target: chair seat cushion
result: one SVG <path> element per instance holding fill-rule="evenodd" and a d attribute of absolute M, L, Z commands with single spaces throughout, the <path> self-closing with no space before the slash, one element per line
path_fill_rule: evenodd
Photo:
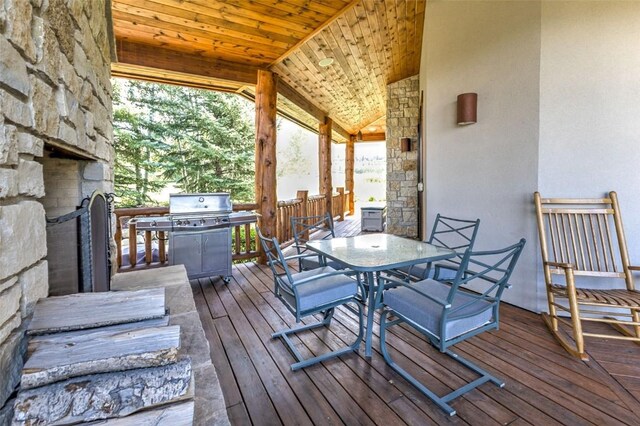
<path fill-rule="evenodd" d="M 434 335 L 446 341 L 461 335 L 493 321 L 492 303 L 482 300 L 478 300 L 463 291 L 458 290 L 452 302 L 452 310 L 447 319 L 444 336 L 440 336 L 440 328 L 443 311 L 442 306 L 406 287 L 402 286 L 385 291 L 384 296 L 384 304 L 399 314 L 411 320 L 427 330 Z M 450 285 L 430 279 L 408 284 L 408 286 L 413 286 L 422 292 L 439 299 L 446 299 L 451 289 Z M 474 302 L 456 312 L 455 308 L 473 301 Z"/>
<path fill-rule="evenodd" d="M 306 311 L 357 295 L 358 288 L 356 280 L 341 274 L 322 278 L 295 286 L 299 299 L 299 304 L 296 308 L 300 311 Z M 327 273 L 336 272 L 336 270 L 328 266 L 293 274 L 292 277 L 294 282 L 307 278 Z"/>
<path fill-rule="evenodd" d="M 311 270 L 320 267 L 320 260 L 319 256 L 311 256 L 309 257 L 305 257 L 301 259 L 302 266 L 303 270 Z M 331 267 L 337 270 L 344 269 L 344 265 L 338 262 L 331 260 L 327 259 L 326 265 Z"/>
<path fill-rule="evenodd" d="M 428 263 L 415 264 L 417 265 L 398 268 L 401 271 L 405 273 L 421 280 L 428 279 L 433 279 L 435 272 L 435 265 L 430 265 L 432 266 L 427 272 Z M 457 272 L 457 269 L 449 269 L 448 267 L 458 266 L 451 263 L 441 263 L 448 268 L 440 268 L 438 280 L 453 280 Z"/>

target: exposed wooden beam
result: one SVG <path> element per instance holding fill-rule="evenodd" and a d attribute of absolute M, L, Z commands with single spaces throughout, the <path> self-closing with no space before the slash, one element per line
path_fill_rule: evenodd
<path fill-rule="evenodd" d="M 384 141 L 386 140 L 386 136 L 385 132 L 380 132 L 378 133 L 366 133 L 362 134 L 362 138 L 358 141 L 361 142 L 371 142 Z"/>
<path fill-rule="evenodd" d="M 317 27 L 310 33 L 288 49 L 288 50 L 268 66 L 271 67 L 281 62 L 285 59 L 301 46 L 320 32 L 332 23 L 341 16 L 343 15 L 362 0 L 353 0 L 334 15 L 329 19 L 324 22 L 324 23 Z"/>
<path fill-rule="evenodd" d="M 257 80 L 256 75 L 258 68 L 224 62 L 198 55 L 194 55 L 149 45 L 142 44 L 119 40 L 117 44 L 117 55 L 119 63 L 128 64 L 163 70 L 173 71 L 181 73 L 197 75 L 240 83 L 255 85 Z"/>
<path fill-rule="evenodd" d="M 277 217 L 276 164 L 276 114 L 277 92 L 277 75 L 268 71 L 260 70 L 257 74 L 256 99 L 255 111 L 256 113 L 255 182 L 256 201 L 260 215 L 259 221 L 261 232 L 266 236 L 272 237 L 276 235 Z M 266 255 L 261 253 L 260 262 L 266 262 Z"/>
<path fill-rule="evenodd" d="M 280 81 L 278 85 L 278 92 L 283 96 L 296 105 L 307 112 L 312 116 L 320 123 L 324 123 L 325 119 L 328 115 L 327 113 L 316 106 L 290 86 L 282 81 Z M 332 128 L 334 131 L 344 138 L 348 140 L 350 133 L 348 132 L 342 127 L 334 122 Z"/>
<path fill-rule="evenodd" d="M 188 87 L 234 93 L 240 90 L 240 83 L 231 82 L 227 80 L 221 80 L 197 75 L 157 69 L 152 68 L 120 63 L 111 63 L 111 73 L 113 77 L 118 77 L 159 83 L 170 84 Z"/>

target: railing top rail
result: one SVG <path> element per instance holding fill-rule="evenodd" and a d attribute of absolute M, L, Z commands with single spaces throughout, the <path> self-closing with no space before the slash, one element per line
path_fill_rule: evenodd
<path fill-rule="evenodd" d="M 282 200 L 278 201 L 277 206 L 280 207 L 288 206 L 302 203 L 302 199 L 291 199 L 287 200 Z"/>

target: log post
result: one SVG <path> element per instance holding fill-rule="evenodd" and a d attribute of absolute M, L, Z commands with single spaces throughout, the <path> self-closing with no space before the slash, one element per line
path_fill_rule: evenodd
<path fill-rule="evenodd" d="M 277 75 L 265 70 L 258 70 L 255 100 L 255 109 L 256 113 L 255 124 L 256 135 L 255 158 L 255 183 L 256 201 L 260 215 L 259 224 L 262 234 L 271 237 L 276 235 L 277 219 L 276 165 L 276 113 L 277 91 Z M 258 249 L 260 253 L 259 261 L 266 264 L 266 257 L 258 243 Z"/>
<path fill-rule="evenodd" d="M 338 186 L 337 191 L 339 195 L 338 200 L 339 212 L 338 212 L 340 216 L 339 221 L 344 221 L 345 211 L 345 188 L 343 187 L 339 187 Z"/>
<path fill-rule="evenodd" d="M 301 200 L 299 212 L 300 212 L 299 216 L 304 217 L 309 216 L 308 211 L 308 190 L 297 190 L 296 198 Z M 309 240 L 309 233 L 307 229 L 303 234 L 303 240 Z M 293 229 L 292 232 L 296 232 L 298 230 Z"/>
<path fill-rule="evenodd" d="M 319 186 L 320 194 L 325 196 L 325 211 L 332 214 L 332 198 L 333 192 L 331 170 L 331 148 L 332 126 L 332 121 L 330 117 L 325 117 L 325 122 L 319 124 Z"/>
<path fill-rule="evenodd" d="M 354 189 L 354 177 L 355 157 L 354 150 L 356 135 L 350 135 L 349 139 L 346 145 L 345 172 L 345 185 L 348 192 L 348 207 L 347 209 L 350 215 L 355 215 L 355 208 L 354 204 L 355 200 Z"/>

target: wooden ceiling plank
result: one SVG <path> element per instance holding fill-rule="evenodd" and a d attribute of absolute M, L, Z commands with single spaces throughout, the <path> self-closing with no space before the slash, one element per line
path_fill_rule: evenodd
<path fill-rule="evenodd" d="M 223 20 L 229 23 L 233 23 L 257 29 L 263 31 L 288 36 L 292 36 L 299 39 L 307 35 L 313 28 L 291 22 L 286 27 L 278 24 L 280 23 L 285 24 L 287 23 L 274 18 L 275 23 L 266 22 L 231 13 L 226 9 L 226 4 L 215 1 L 208 2 L 204 5 L 190 1 L 188 2 L 180 0 L 143 0 L 148 4 L 154 3 L 162 8 L 167 7 L 179 8 L 192 13 L 196 15 L 195 21 L 197 22 L 199 17 L 203 15 Z M 142 0 L 116 0 L 119 2 L 129 2 L 138 3 Z"/>
<path fill-rule="evenodd" d="M 205 44 L 190 43 L 190 49 L 184 47 L 184 45 L 175 45 L 175 39 L 167 36 L 159 35 L 154 37 L 155 42 L 151 44 L 148 43 L 148 37 L 140 37 L 139 31 L 128 36 L 124 30 L 118 40 L 139 44 L 144 44 L 172 50 L 195 56 L 200 56 L 204 58 L 215 59 L 233 63 L 260 67 L 269 62 L 269 58 L 265 58 L 260 55 L 249 55 L 237 49 L 228 49 L 218 46 L 212 46 Z"/>
<path fill-rule="evenodd" d="M 323 70 L 316 76 L 319 76 L 318 81 L 319 87 L 316 91 L 324 92 L 328 95 L 319 105 L 328 112 L 328 115 L 341 121 L 344 119 L 346 110 L 350 110 L 354 116 L 360 113 L 359 108 L 353 103 L 353 95 L 346 91 L 344 85 L 338 85 L 332 84 L 333 80 L 326 77 L 325 74 L 329 71 Z M 302 47 L 297 55 L 303 65 L 308 68 L 312 68 L 316 62 L 312 62 L 313 52 L 310 52 L 310 46 L 306 45 Z"/>
<path fill-rule="evenodd" d="M 206 29 L 190 27 L 181 23 L 167 22 L 144 16 L 134 15 L 116 10 L 113 15 L 117 18 L 118 24 L 118 28 L 127 28 L 134 29 L 137 27 L 143 27 L 139 31 L 150 32 L 149 29 L 157 30 L 154 32 L 165 31 L 171 31 L 180 35 L 178 37 L 187 37 L 191 36 L 202 41 L 207 41 L 215 45 L 219 42 L 242 47 L 249 47 L 253 49 L 268 51 L 283 50 L 288 46 L 286 43 L 264 39 L 259 39 L 267 43 L 262 43 L 255 38 L 254 40 L 241 39 L 231 35 L 211 32 Z"/>
<path fill-rule="evenodd" d="M 375 12 L 376 22 L 380 32 L 380 39 L 383 41 L 381 51 L 384 57 L 383 65 L 384 75 L 384 86 L 385 88 L 384 93 L 386 96 L 386 86 L 390 80 L 390 75 L 393 65 L 392 48 L 387 41 L 390 39 L 390 35 L 386 13 L 386 7 L 385 3 L 376 3 L 375 6 L 376 14 Z"/>
<path fill-rule="evenodd" d="M 272 0 L 253 0 L 251 3 L 257 7 L 265 7 L 281 11 L 282 13 L 293 14 L 304 14 L 321 23 L 330 18 L 336 11 L 335 9 L 329 8 L 323 5 L 321 9 L 326 10 L 325 12 L 320 11 L 313 8 L 309 7 L 303 3 L 299 2 L 290 3 L 285 1 L 280 0 L 276 1 Z M 227 0 L 236 3 L 245 3 L 245 0 Z"/>
<path fill-rule="evenodd" d="M 343 56 L 338 52 L 338 48 L 331 44 L 327 37 L 327 31 L 324 31 L 316 37 L 308 42 L 306 47 L 309 49 L 307 55 L 311 63 L 316 64 L 322 59 L 326 57 L 332 57 L 337 63 L 324 68 L 318 68 L 318 72 L 330 77 L 332 76 L 336 78 L 327 79 L 327 81 L 342 80 L 348 80 L 348 84 L 337 87 L 330 83 L 325 85 L 337 89 L 341 92 L 339 96 L 346 101 L 351 101 L 356 98 L 359 85 L 354 76 L 347 73 L 351 68 Z M 320 42 L 323 44 L 324 48 L 318 43 Z M 308 55 L 314 54 L 313 57 Z"/>
<path fill-rule="evenodd" d="M 420 73 L 421 59 L 421 49 L 423 37 L 423 29 L 425 12 L 426 4 L 426 0 L 422 0 L 417 3 L 417 7 L 415 17 L 415 38 L 413 42 L 416 46 L 415 57 L 416 66 L 415 67 L 415 74 Z"/>
<path fill-rule="evenodd" d="M 326 86 L 325 85 L 326 78 L 320 73 L 313 71 L 314 67 L 314 64 L 310 62 L 306 54 L 307 46 L 302 46 L 298 52 L 289 58 L 303 73 L 307 70 L 307 76 L 311 76 L 310 81 L 315 87 L 311 91 L 307 88 L 302 87 L 309 95 L 312 99 L 314 98 L 321 108 L 331 114 L 335 114 L 335 110 L 330 106 L 336 104 L 335 100 L 340 100 L 339 96 L 332 85 Z"/>
<path fill-rule="evenodd" d="M 334 30 L 341 34 L 340 26 L 336 22 L 321 33 L 327 43 L 329 48 L 340 65 L 340 69 L 345 73 L 350 82 L 349 86 L 352 86 L 356 91 L 350 90 L 351 97 L 351 101 L 362 105 L 364 110 L 369 110 L 375 107 L 376 97 L 376 91 L 372 84 L 373 79 L 369 77 L 369 69 L 355 66 L 355 61 L 348 62 L 346 54 L 351 55 L 348 43 L 344 40 L 339 44 L 334 34 Z"/>
<path fill-rule="evenodd" d="M 120 40 L 117 44 L 118 59 L 120 63 L 135 65 L 158 69 L 197 75 L 255 85 L 257 68 L 245 65 L 231 64 L 199 56 L 191 55 L 154 46 L 132 43 Z"/>
<path fill-rule="evenodd" d="M 385 3 L 387 7 L 387 23 L 389 30 L 389 38 L 388 42 L 391 47 L 392 59 L 393 60 L 388 84 L 399 80 L 402 76 L 400 58 L 397 47 L 400 42 L 396 29 L 397 17 L 395 7 L 395 1 Z"/>
<path fill-rule="evenodd" d="M 330 18 L 321 25 L 317 27 L 303 38 L 299 42 L 292 46 L 283 54 L 270 65 L 272 67 L 279 63 L 293 53 L 297 49 L 305 44 L 309 40 L 319 33 L 326 27 L 346 12 L 357 4 L 361 0 L 352 0 Z"/>
<path fill-rule="evenodd" d="M 381 73 L 379 62 L 378 51 L 382 49 L 382 46 L 377 46 L 368 21 L 368 15 L 374 13 L 374 9 L 370 12 L 366 10 L 366 6 L 364 3 L 360 5 L 356 14 L 356 24 L 363 39 L 364 40 L 368 40 L 368 47 L 366 41 L 357 46 L 362 50 L 362 56 L 368 67 L 374 73 Z M 375 92 L 377 100 L 376 103 L 376 108 L 371 111 L 370 114 L 375 114 L 382 108 L 386 108 L 386 85 L 383 83 Z M 373 7 L 373 5 L 369 5 L 369 7 Z M 359 11 L 361 7 L 363 11 Z M 362 48 L 363 45 L 367 47 Z"/>
<path fill-rule="evenodd" d="M 269 44 L 269 40 L 284 42 L 288 46 L 296 42 L 300 39 L 290 35 L 283 35 L 274 33 L 270 33 L 252 26 L 242 25 L 203 14 L 198 14 L 184 9 L 165 7 L 163 8 L 164 12 L 158 12 L 148 7 L 157 7 L 157 4 L 148 0 L 114 0 L 112 9 L 121 11 L 136 15 L 144 16 L 153 19 L 177 23 L 190 27 L 205 29 L 213 33 L 219 33 L 226 34 L 243 39 L 253 41 Z"/>
<path fill-rule="evenodd" d="M 299 32 L 303 35 L 313 30 L 313 23 L 304 23 L 299 15 L 291 16 L 287 18 L 281 18 L 271 14 L 262 13 L 252 10 L 252 7 L 239 7 L 228 1 L 202 0 L 191 0 L 187 2 L 183 0 L 152 0 L 158 3 L 169 6 L 180 7 L 194 12 L 207 14 L 241 24 L 265 29 L 273 27 L 287 30 Z M 245 5 L 252 6 L 250 2 Z"/>
<path fill-rule="evenodd" d="M 416 6 L 418 2 L 406 1 L 406 38 L 404 42 L 406 44 L 407 74 L 412 75 L 416 74 L 415 69 L 416 62 L 415 59 L 415 18 Z"/>
<path fill-rule="evenodd" d="M 398 35 L 397 49 L 399 53 L 400 58 L 401 72 L 403 77 L 408 76 L 408 61 L 410 60 L 407 55 L 407 47 L 406 43 L 407 37 L 406 0 L 400 0 L 395 2 L 396 12 L 396 20 L 397 24 L 396 28 Z"/>
<path fill-rule="evenodd" d="M 224 57 L 234 57 L 236 61 L 242 62 L 246 59 L 254 59 L 254 64 L 258 66 L 262 65 L 267 62 L 273 57 L 273 53 L 267 50 L 259 50 L 246 46 L 241 46 L 215 40 L 213 41 L 201 38 L 188 34 L 165 29 L 158 32 L 153 28 L 148 26 L 139 24 L 135 25 L 127 23 L 120 23 L 118 31 L 118 38 L 142 41 L 146 41 L 150 39 L 175 50 L 179 50 L 189 52 L 195 49 L 203 51 L 203 56 L 217 56 L 212 53 L 224 53 Z"/>
<path fill-rule="evenodd" d="M 283 23 L 294 22 L 313 28 L 323 23 L 329 16 L 304 9 L 299 7 L 293 10 L 286 11 L 281 8 L 262 4 L 260 2 L 253 0 L 249 2 L 245 0 L 224 0 L 224 4 L 217 6 L 213 3 L 220 3 L 207 0 L 190 0 L 193 2 L 203 5 L 221 9 L 229 10 L 236 14 L 253 18 L 259 21 L 263 21 L 266 19 L 276 19 Z"/>
<path fill-rule="evenodd" d="M 382 22 L 381 15 L 381 10 L 380 3 L 374 3 L 373 0 L 367 0 L 371 2 L 370 10 L 372 14 L 367 16 L 366 23 L 362 23 L 363 26 L 368 25 L 373 38 L 376 56 L 377 59 L 375 68 L 377 77 L 379 78 L 379 85 L 382 90 L 380 94 L 386 100 L 386 96 L 383 96 L 386 92 L 386 76 L 383 70 L 388 69 L 389 63 L 387 54 L 388 48 L 384 42 L 387 31 L 385 27 L 386 25 L 386 20 Z"/>

